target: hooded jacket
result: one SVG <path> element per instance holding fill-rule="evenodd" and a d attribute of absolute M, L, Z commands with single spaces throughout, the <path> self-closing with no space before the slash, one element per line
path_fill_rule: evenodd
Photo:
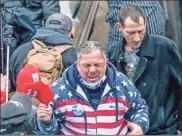
<path fill-rule="evenodd" d="M 161 135 L 170 134 L 172 135 L 177 134 L 177 127 L 178 121 L 182 122 L 182 119 L 177 119 L 177 115 L 182 116 L 182 113 L 179 113 L 180 109 L 182 109 L 179 105 L 180 101 L 182 102 L 182 61 L 178 51 L 174 42 L 169 39 L 162 36 L 156 35 L 152 35 L 146 34 L 142 43 L 140 47 L 140 51 L 138 55 L 140 58 L 137 68 L 132 79 L 136 87 L 140 92 L 142 97 L 146 102 L 149 108 L 149 113 L 150 125 L 149 130 L 147 134 Z M 111 62 L 116 66 L 117 70 L 124 73 L 124 67 L 126 63 L 124 60 L 124 50 L 125 40 L 123 39 L 118 43 L 110 47 L 108 51 L 109 51 L 107 55 L 110 62 Z"/>
<path fill-rule="evenodd" d="M 139 125 L 142 129 L 144 133 L 148 130 L 149 125 L 148 114 L 148 108 L 144 100 L 140 96 L 139 92 L 129 80 L 129 79 L 119 72 L 108 62 L 106 72 L 106 83 L 101 99 L 96 111 L 90 104 L 88 98 L 80 84 L 79 85 L 78 76 L 79 74 L 75 65 L 74 64 L 70 67 L 63 73 L 63 77 L 54 83 L 53 83 L 51 87 L 54 93 L 54 97 L 52 102 L 53 114 L 53 118 L 48 122 L 43 122 L 38 119 L 38 127 L 42 135 L 43 134 L 49 134 L 72 135 L 82 135 L 86 134 L 91 135 L 125 135 L 128 131 L 127 125 L 127 121 L 133 122 Z"/>
<path fill-rule="evenodd" d="M 60 29 L 50 28 L 43 27 L 43 28 L 38 29 L 36 33 L 32 38 L 32 40 L 35 39 L 42 41 L 48 46 L 65 45 L 72 45 L 72 41 L 63 30 Z M 14 91 L 15 91 L 16 85 L 16 77 L 18 72 L 19 72 L 22 65 L 27 56 L 28 53 L 33 47 L 31 42 L 28 42 L 18 47 L 12 55 L 10 59 L 10 74 L 11 90 Z M 63 64 L 65 69 L 75 62 L 77 58 L 75 48 L 70 48 L 62 53 L 63 60 Z"/>

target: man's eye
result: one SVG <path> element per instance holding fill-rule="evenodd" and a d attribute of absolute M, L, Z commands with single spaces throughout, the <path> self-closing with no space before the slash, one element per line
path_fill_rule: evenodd
<path fill-rule="evenodd" d="M 128 34 L 132 35 L 133 34 L 135 33 L 133 32 L 128 32 Z"/>
<path fill-rule="evenodd" d="M 100 67 L 102 65 L 100 64 L 95 64 L 95 67 Z"/>
<path fill-rule="evenodd" d="M 88 64 L 84 64 L 83 67 L 88 68 L 91 66 Z"/>

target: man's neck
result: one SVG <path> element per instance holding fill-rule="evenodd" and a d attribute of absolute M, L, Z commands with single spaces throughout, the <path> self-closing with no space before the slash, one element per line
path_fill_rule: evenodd
<path fill-rule="evenodd" d="M 133 48 L 127 44 L 125 44 L 125 50 L 130 52 L 131 51 L 138 49 L 140 46 L 141 45 L 137 46 L 139 47 Z"/>

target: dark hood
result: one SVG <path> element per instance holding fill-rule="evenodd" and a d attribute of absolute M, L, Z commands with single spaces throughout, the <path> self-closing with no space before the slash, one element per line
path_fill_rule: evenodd
<path fill-rule="evenodd" d="M 72 45 L 72 41 L 63 30 L 59 29 L 51 28 L 43 27 L 39 29 L 38 29 L 36 33 L 32 38 L 32 40 L 35 39 L 43 41 L 45 44 L 53 46 L 60 45 L 65 45 L 63 44 Z"/>

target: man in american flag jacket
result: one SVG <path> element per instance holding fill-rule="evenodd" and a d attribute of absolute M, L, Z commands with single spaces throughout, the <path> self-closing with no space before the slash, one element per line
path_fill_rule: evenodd
<path fill-rule="evenodd" d="M 141 97 L 139 92 L 132 83 L 126 76 L 121 73 L 116 71 L 115 67 L 107 61 L 105 56 L 103 46 L 97 42 L 93 41 L 88 41 L 83 43 L 78 47 L 77 52 L 78 60 L 65 71 L 60 79 L 54 83 L 53 83 L 51 87 L 54 94 L 54 98 L 49 106 L 42 104 L 41 103 L 37 109 L 37 119 L 38 131 L 42 134 L 49 134 L 72 135 L 82 135 L 86 134 L 91 135 L 142 135 L 147 131 L 149 127 L 148 108 L 145 102 Z"/>

